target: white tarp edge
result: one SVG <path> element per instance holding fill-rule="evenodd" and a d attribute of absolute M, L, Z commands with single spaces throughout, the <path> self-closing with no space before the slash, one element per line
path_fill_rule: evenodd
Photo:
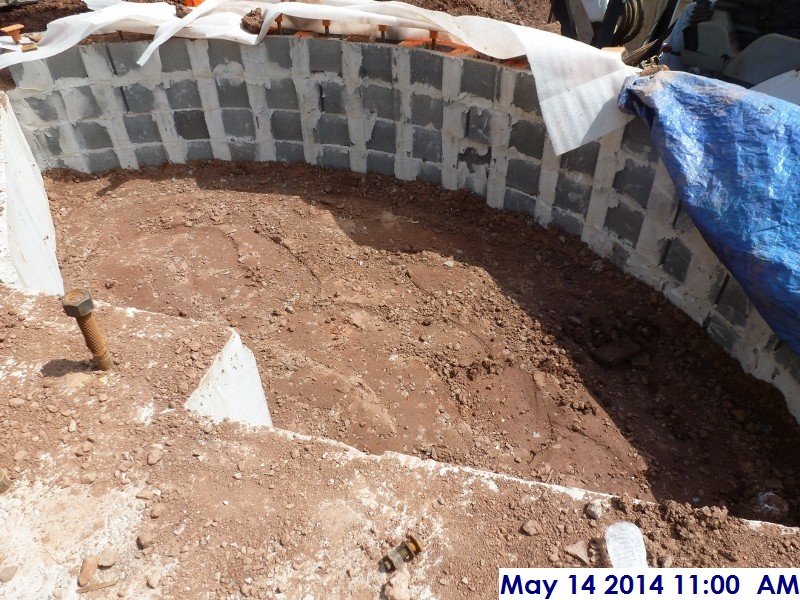
<path fill-rule="evenodd" d="M 637 71 L 623 64 L 618 53 L 607 52 L 552 33 L 480 17 L 458 17 L 397 2 L 323 0 L 319 5 L 296 2 L 234 0 L 207 0 L 182 19 L 176 18 L 174 6 L 164 3 L 144 4 L 110 0 L 88 0 L 92 12 L 69 16 L 52 22 L 43 36 L 37 50 L 25 53 L 19 51 L 0 54 L 0 68 L 55 55 L 77 44 L 89 35 L 120 30 L 154 35 L 154 40 L 142 57 L 142 63 L 163 43 L 173 36 L 193 38 L 217 38 L 253 45 L 261 41 L 278 15 L 284 15 L 285 28 L 309 31 L 323 31 L 321 19 L 331 20 L 331 34 L 376 35 L 377 25 L 388 25 L 388 39 L 426 38 L 430 30 L 438 31 L 440 39 L 463 44 L 494 58 L 505 59 L 526 55 L 533 73 L 545 123 L 555 152 L 560 154 L 580 146 L 620 127 L 632 118 L 616 109 L 616 98 L 625 77 Z M 240 28 L 241 17 L 258 6 L 265 17 L 264 27 L 258 36 Z"/>

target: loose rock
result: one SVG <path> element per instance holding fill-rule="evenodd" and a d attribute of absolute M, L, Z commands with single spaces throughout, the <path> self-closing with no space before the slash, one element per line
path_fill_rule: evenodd
<path fill-rule="evenodd" d="M 101 568 L 109 568 L 115 565 L 118 559 L 117 554 L 113 550 L 109 549 L 104 549 L 98 557 L 98 566 Z"/>
<path fill-rule="evenodd" d="M 521 530 L 524 534 L 531 536 L 535 535 L 539 535 L 543 533 L 543 529 L 541 525 L 535 521 L 529 520 L 522 525 Z"/>
<path fill-rule="evenodd" d="M 87 585 L 98 569 L 98 556 L 92 555 L 84 557 L 78 576 L 78 586 L 81 587 Z"/>
<path fill-rule="evenodd" d="M 588 555 L 588 546 L 587 542 L 582 540 L 564 548 L 564 551 L 569 555 L 577 559 L 587 566 L 591 563 Z"/>
<path fill-rule="evenodd" d="M 147 464 L 152 466 L 159 462 L 163 456 L 163 451 L 159 449 L 154 449 L 149 452 L 147 459 Z"/>
<path fill-rule="evenodd" d="M 137 543 L 140 549 L 145 549 L 153 545 L 155 541 L 154 537 L 151 533 L 147 532 L 141 532 L 137 538 Z"/>
<path fill-rule="evenodd" d="M 598 499 L 589 503 L 585 506 L 584 511 L 587 517 L 594 520 L 598 520 L 602 517 L 603 511 L 602 504 Z"/>
<path fill-rule="evenodd" d="M 151 573 L 147 575 L 146 582 L 147 586 L 152 589 L 156 589 L 159 586 L 161 577 L 158 573 Z"/>
<path fill-rule="evenodd" d="M 411 600 L 410 583 L 410 573 L 406 568 L 402 568 L 393 575 L 384 588 L 384 595 L 387 600 Z"/>
<path fill-rule="evenodd" d="M 8 565 L 0 568 L 0 583 L 4 584 L 10 582 L 16 574 L 18 567 L 17 565 Z"/>

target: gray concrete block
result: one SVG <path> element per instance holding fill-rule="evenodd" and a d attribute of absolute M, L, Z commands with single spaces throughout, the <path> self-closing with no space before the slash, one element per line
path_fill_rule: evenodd
<path fill-rule="evenodd" d="M 265 89 L 267 106 L 272 109 L 282 109 L 297 110 L 299 107 L 295 84 L 291 78 L 272 80 L 271 87 Z"/>
<path fill-rule="evenodd" d="M 632 246 L 636 246 L 644 219 L 643 214 L 620 203 L 618 206 L 607 209 L 605 221 L 605 227 L 621 238 L 627 240 Z"/>
<path fill-rule="evenodd" d="M 209 139 L 209 133 L 205 119 L 205 115 L 203 111 L 199 110 L 189 110 L 187 111 L 177 111 L 173 113 L 176 130 L 179 136 L 186 140 L 196 140 Z"/>
<path fill-rule="evenodd" d="M 380 174 L 393 176 L 395 172 L 395 158 L 393 154 L 387 154 L 380 152 L 367 152 L 367 171 L 372 172 L 380 173 Z"/>
<path fill-rule="evenodd" d="M 290 70 L 292 66 L 292 61 L 290 53 L 290 43 L 292 36 L 270 35 L 264 38 L 264 43 L 266 47 L 268 61 L 280 68 Z"/>
<path fill-rule="evenodd" d="M 93 173 L 97 173 L 117 168 L 120 166 L 118 158 L 116 154 L 113 150 L 108 149 L 95 152 L 89 152 L 85 154 L 86 159 L 88 164 L 89 172 Z"/>
<path fill-rule="evenodd" d="M 681 283 L 685 281 L 687 273 L 691 263 L 692 258 L 692 254 L 689 248 L 684 244 L 680 238 L 674 238 L 670 243 L 667 249 L 662 266 L 664 271 Z"/>
<path fill-rule="evenodd" d="M 258 161 L 259 155 L 259 148 L 257 143 L 253 142 L 232 141 L 228 143 L 231 161 L 240 161 L 253 162 Z"/>
<path fill-rule="evenodd" d="M 553 208 L 552 213 L 552 219 L 551 223 L 560 229 L 571 235 L 580 236 L 583 228 L 583 220 L 577 217 L 572 213 L 564 211 L 558 208 Z"/>
<path fill-rule="evenodd" d="M 593 177 L 596 165 L 600 147 L 599 143 L 594 141 L 574 149 L 561 155 L 560 160 L 560 167 L 569 171 L 583 173 Z"/>
<path fill-rule="evenodd" d="M 800 382 L 800 357 L 785 343 L 781 343 L 775 353 L 775 358 L 776 362 L 786 369 L 789 373 L 796 381 Z"/>
<path fill-rule="evenodd" d="M 239 81 L 223 79 L 219 79 L 215 81 L 220 108 L 250 108 L 250 103 L 247 85 L 244 81 Z"/>
<path fill-rule="evenodd" d="M 521 153 L 533 158 L 542 159 L 546 130 L 544 123 L 533 122 L 525 120 L 520 120 L 512 125 L 509 147 L 514 148 Z"/>
<path fill-rule="evenodd" d="M 528 72 L 521 71 L 516 73 L 513 100 L 513 104 L 523 110 L 532 113 L 541 114 L 540 108 L 533 75 Z"/>
<path fill-rule="evenodd" d="M 442 139 L 441 132 L 428 130 L 418 127 L 413 127 L 413 133 L 412 156 L 423 161 L 430 162 L 441 163 L 442 159 Z"/>
<path fill-rule="evenodd" d="M 157 125 L 152 115 L 146 114 L 141 115 L 124 115 L 123 120 L 129 138 L 132 144 L 147 144 L 161 142 L 161 136 Z"/>
<path fill-rule="evenodd" d="M 54 81 L 64 78 L 86 78 L 88 75 L 78 46 L 74 46 L 61 53 L 45 59 L 48 68 Z"/>
<path fill-rule="evenodd" d="M 221 112 L 223 124 L 225 130 L 226 136 L 237 138 L 246 138 L 255 139 L 255 127 L 252 110 L 246 109 L 223 109 Z"/>
<path fill-rule="evenodd" d="M 271 116 L 271 129 L 275 140 L 284 140 L 303 141 L 300 113 L 296 111 L 280 110 L 275 110 Z"/>
<path fill-rule="evenodd" d="M 479 174 L 484 177 L 488 177 L 488 168 L 491 162 L 492 154 L 491 148 L 485 149 L 485 152 L 481 152 L 477 149 L 472 147 L 466 147 L 463 151 L 459 153 L 458 162 L 466 165 L 471 174 Z"/>
<path fill-rule="evenodd" d="M 96 150 L 110 148 L 114 147 L 106 127 L 101 124 L 96 122 L 79 122 L 75 124 L 74 129 L 79 145 L 82 150 Z"/>
<path fill-rule="evenodd" d="M 163 145 L 159 144 L 154 145 L 140 146 L 135 148 L 134 152 L 138 163 L 140 167 L 149 166 L 157 166 L 169 162 L 168 155 Z"/>
<path fill-rule="evenodd" d="M 417 179 L 421 181 L 425 181 L 441 185 L 442 178 L 441 177 L 441 166 L 427 162 L 421 165 L 418 174 Z"/>
<path fill-rule="evenodd" d="M 614 189 L 620 193 L 626 195 L 634 200 L 643 207 L 647 207 L 650 194 L 655 175 L 655 167 L 649 164 L 640 165 L 629 159 L 627 159 L 624 168 L 616 173 L 613 183 Z"/>
<path fill-rule="evenodd" d="M 361 45 L 362 60 L 359 74 L 361 78 L 365 78 L 389 82 L 393 82 L 392 67 L 392 54 L 391 49 L 388 45 L 369 44 Z"/>
<path fill-rule="evenodd" d="M 631 153 L 638 155 L 642 158 L 652 162 L 657 160 L 657 153 L 651 142 L 650 130 L 641 118 L 635 118 L 626 125 L 621 144 L 622 148 Z"/>
<path fill-rule="evenodd" d="M 525 160 L 517 159 L 509 159 L 506 180 L 506 186 L 510 187 L 534 197 L 539 195 L 539 182 L 541 169 L 540 165 Z"/>
<path fill-rule="evenodd" d="M 504 210 L 527 213 L 533 216 L 535 212 L 536 203 L 536 199 L 520 191 L 510 188 L 506 188 L 504 196 L 503 207 Z"/>
<path fill-rule="evenodd" d="M 321 111 L 333 114 L 343 114 L 346 112 L 345 105 L 345 85 L 339 81 L 321 81 L 319 84 L 320 108 Z"/>
<path fill-rule="evenodd" d="M 443 57 L 439 54 L 425 50 L 410 50 L 410 80 L 412 84 L 423 84 L 428 85 L 440 90 L 442 89 L 443 66 Z"/>
<path fill-rule="evenodd" d="M 349 146 L 353 144 L 350 138 L 348 123 L 346 118 L 332 115 L 323 114 L 319 119 L 314 130 L 316 141 L 321 144 L 329 144 L 339 146 Z"/>
<path fill-rule="evenodd" d="M 750 312 L 751 304 L 749 299 L 744 291 L 737 281 L 731 277 L 728 282 L 723 291 L 716 306 L 717 312 L 734 325 L 743 326 L 746 324 Z"/>
<path fill-rule="evenodd" d="M 279 162 L 305 162 L 304 148 L 303 144 L 299 143 L 282 141 L 278 141 L 275 143 L 276 153 L 276 160 Z"/>
<path fill-rule="evenodd" d="M 125 86 L 119 89 L 123 99 L 123 102 L 129 112 L 134 113 L 148 113 L 154 110 L 155 102 L 153 91 L 138 83 L 130 86 Z"/>
<path fill-rule="evenodd" d="M 732 352 L 738 337 L 734 329 L 723 319 L 717 315 L 712 314 L 704 322 L 703 327 L 714 342 L 721 346 L 724 350 L 730 354 Z"/>
<path fill-rule="evenodd" d="M 25 100 L 34 112 L 41 120 L 46 122 L 59 120 L 58 111 L 58 107 L 63 105 L 63 100 L 59 92 L 52 92 L 42 98 L 38 98 L 34 96 L 28 96 Z"/>
<path fill-rule="evenodd" d="M 186 161 L 211 160 L 214 158 L 213 149 L 209 141 L 197 141 L 188 144 L 187 147 Z"/>
<path fill-rule="evenodd" d="M 423 126 L 431 126 L 437 129 L 442 129 L 443 117 L 444 101 L 441 99 L 422 94 L 412 94 L 411 99 L 411 120 L 414 125 Z"/>
<path fill-rule="evenodd" d="M 339 40 L 319 38 L 308 38 L 309 64 L 311 72 L 327 72 L 341 74 L 342 68 L 342 44 Z"/>
<path fill-rule="evenodd" d="M 366 143 L 366 149 L 395 154 L 396 152 L 396 126 L 394 122 L 388 121 L 377 120 L 374 125 L 372 130 L 370 139 Z"/>
<path fill-rule="evenodd" d="M 187 41 L 182 38 L 171 38 L 159 47 L 159 53 L 161 60 L 162 68 L 162 72 L 167 73 L 179 72 L 192 70 L 191 63 L 188 52 Z"/>
<path fill-rule="evenodd" d="M 577 180 L 560 171 L 557 181 L 554 205 L 585 217 L 588 207 L 591 194 L 591 187 L 585 183 Z"/>
<path fill-rule="evenodd" d="M 171 109 L 175 110 L 197 108 L 202 108 L 202 103 L 197 84 L 194 80 L 183 80 L 181 81 L 172 82 L 170 86 L 166 88 L 166 92 L 169 104 Z"/>
<path fill-rule="evenodd" d="M 57 127 L 53 127 L 40 130 L 34 131 L 34 137 L 39 145 L 49 156 L 56 157 L 62 154 L 61 141 L 61 130 Z"/>
<path fill-rule="evenodd" d="M 231 41 L 216 39 L 208 39 L 208 51 L 209 63 L 212 71 L 218 66 L 233 63 L 242 64 L 240 48 L 240 44 Z"/>
<path fill-rule="evenodd" d="M 360 93 L 362 102 L 362 107 L 365 111 L 374 113 L 379 117 L 393 120 L 397 120 L 400 114 L 400 95 L 398 91 L 392 88 L 375 85 L 367 85 L 360 89 Z"/>
<path fill-rule="evenodd" d="M 467 120 L 466 137 L 476 142 L 484 144 L 491 145 L 492 123 L 492 113 L 490 110 L 476 107 L 470 107 L 467 116 Z"/>
<path fill-rule="evenodd" d="M 494 64 L 484 61 L 465 59 L 463 65 L 461 76 L 460 88 L 462 92 L 470 94 L 493 101 L 496 100 L 500 69 Z"/>
<path fill-rule="evenodd" d="M 326 147 L 323 148 L 319 158 L 319 164 L 322 166 L 334 169 L 350 170 L 350 155 L 348 150 L 338 147 Z"/>
<path fill-rule="evenodd" d="M 141 44 L 134 42 L 116 42 L 105 45 L 110 59 L 113 71 L 117 76 L 122 76 L 132 71 L 138 71 L 141 67 L 136 63 L 141 55 L 143 48 Z"/>

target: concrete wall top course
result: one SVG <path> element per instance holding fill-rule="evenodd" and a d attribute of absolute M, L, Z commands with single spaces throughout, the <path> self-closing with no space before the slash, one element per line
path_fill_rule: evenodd
<path fill-rule="evenodd" d="M 337 169 L 393 175 L 399 179 L 431 181 L 448 189 L 466 189 L 485 197 L 490 206 L 526 213 L 544 228 L 553 225 L 581 238 L 592 250 L 663 293 L 751 372 L 782 390 L 794 415 L 800 419 L 800 359 L 781 344 L 681 210 L 672 184 L 651 143 L 647 127 L 639 120 L 561 156 L 555 155 L 543 121 L 531 72 L 493 62 L 400 45 L 287 35 L 269 36 L 259 45 L 247 46 L 225 41 L 172 39 L 141 68 L 135 64 L 147 43 L 122 41 L 79 46 L 50 59 L 17 65 L 11 69 L 17 87 L 8 94 L 40 168 L 70 167 L 85 172 L 202 160 L 302 161 Z"/>

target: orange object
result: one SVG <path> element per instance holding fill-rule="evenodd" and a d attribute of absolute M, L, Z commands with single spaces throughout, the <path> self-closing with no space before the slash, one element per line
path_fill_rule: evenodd
<path fill-rule="evenodd" d="M 431 49 L 435 49 L 436 42 L 438 35 L 438 31 L 430 31 L 430 33 Z"/>
<path fill-rule="evenodd" d="M 201 4 L 203 0 L 183 0 L 184 7 L 185 6 L 192 7 L 196 7 L 200 5 Z"/>
<path fill-rule="evenodd" d="M 1 28 L 0 27 L 0 32 L 4 33 L 10 36 L 15 43 L 19 43 L 21 38 L 21 34 L 24 27 L 22 24 L 15 24 Z"/>

